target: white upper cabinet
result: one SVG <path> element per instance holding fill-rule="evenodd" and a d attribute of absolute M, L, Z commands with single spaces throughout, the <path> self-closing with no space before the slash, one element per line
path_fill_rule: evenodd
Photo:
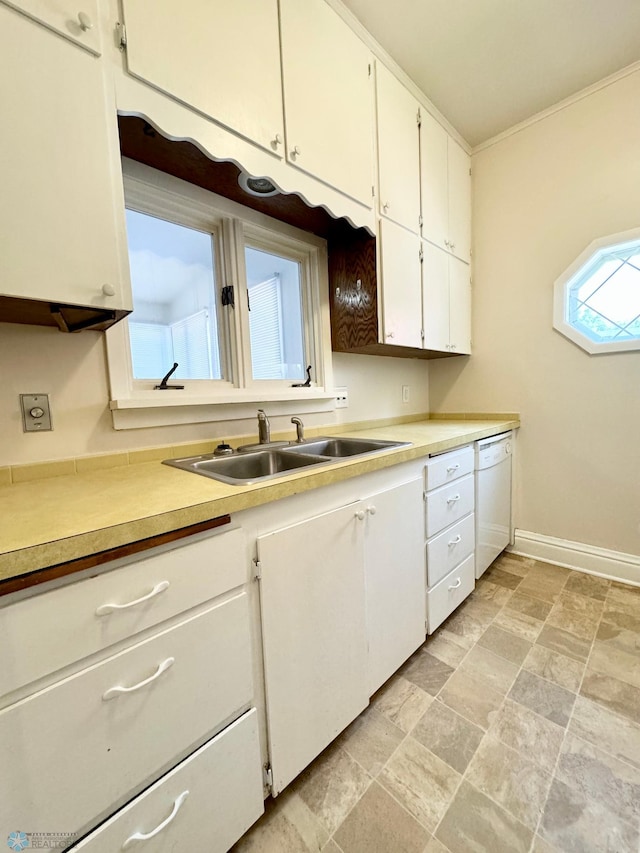
<path fill-rule="evenodd" d="M 382 318 L 383 334 L 382 343 L 393 345 L 422 348 L 421 325 L 422 295 L 421 286 L 420 241 L 418 236 L 409 232 L 390 221 L 381 218 L 379 247 L 380 255 L 380 272 L 382 283 Z"/>
<path fill-rule="evenodd" d="M 377 135 L 378 151 L 379 213 L 419 234 L 420 208 L 419 155 L 419 129 L 418 125 L 419 105 L 414 97 L 390 71 L 378 62 L 376 68 Z"/>
<path fill-rule="evenodd" d="M 0 294 L 105 309 L 131 309 L 131 297 L 127 268 L 120 253 L 124 232 L 124 216 L 115 106 L 106 96 L 100 61 L 7 7 L 0 4 L 0 48 L 6 68 L 12 71 L 0 76 L 0 101 L 3 106 L 2 154 L 6 166 L 2 175 Z"/>
<path fill-rule="evenodd" d="M 6 4 L 20 11 L 66 38 L 75 42 L 95 55 L 100 55 L 101 50 L 97 0 L 79 0 L 75 3 L 68 0 L 1 0 Z"/>
<path fill-rule="evenodd" d="M 323 0 L 280 0 L 284 99 L 287 134 L 287 158 L 289 162 L 367 206 L 372 205 L 373 165 L 372 145 L 373 127 L 371 56 L 366 46 Z"/>
<path fill-rule="evenodd" d="M 471 354 L 471 304 L 472 300 L 470 274 L 469 266 L 458 259 L 450 256 L 449 261 L 450 309 L 450 348 L 454 353 Z"/>
<path fill-rule="evenodd" d="M 130 73 L 274 153 L 283 155 L 284 139 L 277 0 L 245 0 L 241 3 L 231 3 L 220 0 L 185 0 L 179 4 L 169 0 L 157 0 L 151 5 L 141 0 L 122 0 L 127 37 L 127 64 Z"/>
<path fill-rule="evenodd" d="M 425 241 L 423 245 L 423 309 L 424 347 L 431 350 L 461 354 L 469 354 L 471 350 L 471 289 L 469 265 L 434 245 Z"/>
<path fill-rule="evenodd" d="M 428 113 L 423 110 L 420 134 L 422 209 L 423 223 L 422 234 L 424 238 L 469 263 L 471 250 L 470 241 L 471 202 L 470 159 L 466 153 Z"/>

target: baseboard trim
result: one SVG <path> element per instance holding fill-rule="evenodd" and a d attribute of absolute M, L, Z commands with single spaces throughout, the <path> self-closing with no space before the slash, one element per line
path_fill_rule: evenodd
<path fill-rule="evenodd" d="M 578 542 L 556 538 L 518 529 L 516 529 L 514 544 L 508 549 L 511 553 L 562 566 L 590 574 L 635 585 L 640 587 L 640 556 L 601 548 Z"/>

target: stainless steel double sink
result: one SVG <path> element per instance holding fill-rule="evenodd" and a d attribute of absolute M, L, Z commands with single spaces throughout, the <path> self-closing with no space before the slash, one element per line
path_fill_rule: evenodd
<path fill-rule="evenodd" d="M 331 463 L 342 459 L 378 453 L 393 448 L 410 446 L 411 442 L 403 442 L 356 438 L 318 437 L 306 441 L 287 444 L 236 452 L 228 456 L 215 457 L 213 454 L 165 460 L 165 464 L 215 479 L 233 485 L 247 485 L 284 476 L 298 471 Z"/>

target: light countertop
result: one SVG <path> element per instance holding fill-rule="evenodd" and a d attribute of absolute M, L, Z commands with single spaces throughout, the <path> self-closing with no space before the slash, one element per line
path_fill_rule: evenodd
<path fill-rule="evenodd" d="M 435 419 L 357 430 L 329 429 L 331 435 L 347 435 L 411 442 L 412 446 L 389 450 L 369 457 L 343 460 L 250 486 L 235 486 L 163 465 L 158 461 L 124 465 L 107 469 L 31 481 L 0 487 L 0 581 L 17 577 L 265 503 L 468 443 L 519 426 L 519 420 L 443 420 Z"/>

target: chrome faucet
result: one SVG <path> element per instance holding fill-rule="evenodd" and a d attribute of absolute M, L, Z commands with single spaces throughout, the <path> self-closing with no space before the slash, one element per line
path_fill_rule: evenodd
<path fill-rule="evenodd" d="M 265 444 L 270 442 L 270 422 L 264 410 L 259 409 L 257 414 L 258 420 L 258 432 L 259 444 Z"/>
<path fill-rule="evenodd" d="M 304 425 L 302 421 L 299 417 L 291 417 L 291 423 L 296 425 L 297 436 L 296 441 L 298 443 L 302 443 L 304 440 Z"/>

